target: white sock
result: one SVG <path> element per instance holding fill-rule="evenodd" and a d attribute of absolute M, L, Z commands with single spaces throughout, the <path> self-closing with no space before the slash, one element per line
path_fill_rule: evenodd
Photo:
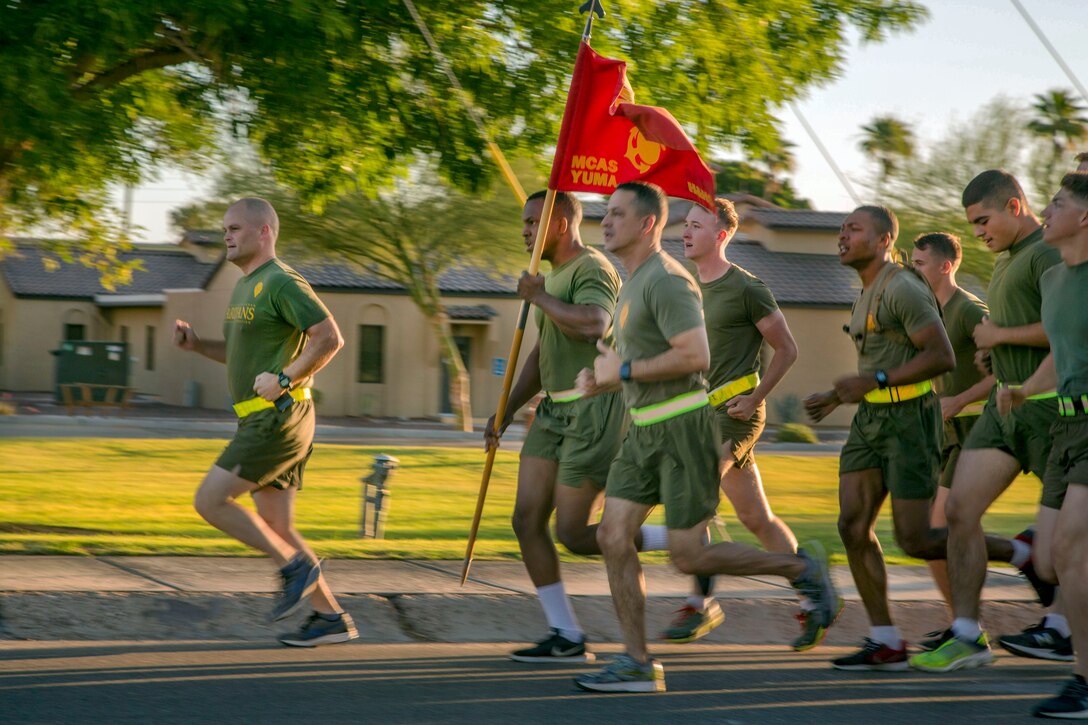
<path fill-rule="evenodd" d="M 701 595 L 692 594 L 688 596 L 687 601 L 688 606 L 700 610 L 705 610 L 709 605 L 713 598 L 705 598 Z"/>
<path fill-rule="evenodd" d="M 1011 543 L 1013 547 L 1013 554 L 1009 562 L 1015 567 L 1020 568 L 1031 558 L 1031 546 L 1025 542 L 1018 539 L 1012 539 Z"/>
<path fill-rule="evenodd" d="M 557 630 L 561 636 L 573 642 L 582 642 L 585 638 L 584 632 L 578 622 L 569 598 L 566 593 L 564 583 L 561 581 L 537 588 L 537 593 L 543 609 L 548 625 L 552 628 Z"/>
<path fill-rule="evenodd" d="M 816 605 L 807 597 L 799 597 L 799 606 L 802 611 L 806 612 L 810 612 L 816 610 Z"/>
<path fill-rule="evenodd" d="M 888 626 L 874 626 L 870 627 L 870 639 L 886 646 L 892 649 L 898 650 L 903 648 L 903 643 L 896 626 L 892 625 Z"/>
<path fill-rule="evenodd" d="M 961 639 L 975 642 L 981 635 L 981 629 L 978 621 L 973 619 L 965 618 L 955 618 L 952 624 L 951 628 L 953 635 Z"/>
<path fill-rule="evenodd" d="M 659 551 L 668 549 L 668 530 L 666 526 L 662 525 L 644 525 L 640 526 L 640 531 L 642 539 L 642 545 L 639 550 L 642 551 Z"/>
<path fill-rule="evenodd" d="M 1043 626 L 1049 628 L 1056 630 L 1061 636 L 1067 638 L 1071 636 L 1068 622 L 1066 617 L 1059 613 L 1047 613 L 1043 621 Z"/>

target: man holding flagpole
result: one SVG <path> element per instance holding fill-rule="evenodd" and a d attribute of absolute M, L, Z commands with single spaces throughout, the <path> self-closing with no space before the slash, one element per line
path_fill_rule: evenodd
<path fill-rule="evenodd" d="M 682 572 L 694 575 L 781 575 L 813 602 L 825 628 L 831 624 L 837 599 L 829 573 L 826 555 L 817 543 L 809 553 L 772 553 L 730 541 L 706 546 L 703 534 L 719 503 L 718 469 L 719 463 L 718 430 L 702 377 L 711 362 L 698 285 L 681 265 L 661 250 L 661 235 L 667 220 L 667 199 L 661 188 L 643 181 L 621 183 L 611 197 L 602 223 L 605 248 L 619 258 L 629 274 L 618 300 L 615 328 L 616 350 L 599 341 L 593 369 L 584 369 L 578 376 L 578 390 L 584 395 L 597 395 L 621 388 L 633 422 L 607 475 L 605 511 L 596 535 L 605 559 L 614 605 L 627 649 L 599 672 L 575 678 L 578 687 L 590 691 L 657 692 L 666 690 L 662 665 L 648 656 L 645 632 L 645 585 L 636 545 L 641 525 L 655 505 L 664 504 L 671 560 Z"/>

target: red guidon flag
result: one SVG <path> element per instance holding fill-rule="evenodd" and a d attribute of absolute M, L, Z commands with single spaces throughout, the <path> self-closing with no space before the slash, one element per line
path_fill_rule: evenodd
<path fill-rule="evenodd" d="M 712 204 L 715 190 L 713 175 L 674 117 L 663 108 L 633 104 L 633 90 L 626 79 L 626 62 L 600 56 L 583 41 L 578 53 L 548 187 L 558 191 L 585 191 L 609 194 L 621 183 L 638 180 L 657 184 L 670 196 L 689 199 L 709 208 Z"/>

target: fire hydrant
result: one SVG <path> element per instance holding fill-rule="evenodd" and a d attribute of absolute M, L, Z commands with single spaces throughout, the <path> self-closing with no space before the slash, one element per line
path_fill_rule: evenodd
<path fill-rule="evenodd" d="M 385 521 L 389 506 L 389 500 L 388 481 L 393 471 L 398 467 L 399 459 L 385 454 L 375 456 L 371 473 L 361 479 L 364 485 L 362 508 L 362 522 L 360 536 L 364 538 L 383 538 Z"/>

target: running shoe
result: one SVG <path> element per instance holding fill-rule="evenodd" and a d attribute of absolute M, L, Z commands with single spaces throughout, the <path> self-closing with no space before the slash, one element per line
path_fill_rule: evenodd
<path fill-rule="evenodd" d="M 720 625 L 724 620 L 724 615 L 717 601 L 712 600 L 705 609 L 699 609 L 690 605 L 686 605 L 677 611 L 673 622 L 659 637 L 664 641 L 677 644 L 691 642 L 701 638 Z"/>
<path fill-rule="evenodd" d="M 513 661 L 532 663 L 548 663 L 555 662 L 572 663 L 591 663 L 595 661 L 595 657 L 586 647 L 585 641 L 577 642 L 569 640 L 559 634 L 558 630 L 552 628 L 552 635 L 538 642 L 534 646 L 514 651 L 509 656 Z"/>
<path fill-rule="evenodd" d="M 812 610 L 802 610 L 795 615 L 800 625 L 802 632 L 791 644 L 793 650 L 800 652 L 809 650 L 820 644 L 826 635 L 827 628 L 821 624 L 820 619 Z M 844 601 L 839 598 L 836 612 L 834 616 L 833 622 L 837 619 L 844 607 Z"/>
<path fill-rule="evenodd" d="M 320 563 L 313 561 L 300 552 L 284 567 L 280 571 L 282 582 L 282 588 L 281 595 L 274 608 L 272 616 L 272 621 L 280 621 L 290 616 L 305 604 L 306 599 L 314 590 L 321 574 Z"/>
<path fill-rule="evenodd" d="M 927 672 L 942 673 L 955 670 L 980 667 L 991 663 L 994 659 L 987 636 L 983 631 L 975 641 L 969 641 L 954 636 L 932 651 L 920 653 L 910 658 L 909 663 L 912 668 Z"/>
<path fill-rule="evenodd" d="M 1003 648 L 1014 655 L 1025 657 L 1066 662 L 1071 662 L 1075 660 L 1071 637 L 1063 637 L 1056 629 L 1045 627 L 1045 620 L 1038 624 L 1028 627 L 1019 634 L 1000 636 L 997 641 Z"/>
<path fill-rule="evenodd" d="M 862 649 L 855 653 L 832 661 L 832 666 L 837 669 L 851 671 L 902 671 L 909 669 L 906 646 L 904 642 L 901 649 L 895 649 L 866 637 Z"/>
<path fill-rule="evenodd" d="M 1054 602 L 1056 585 L 1041 579 L 1038 575 L 1033 564 L 1033 557 L 1029 557 L 1027 561 L 1018 568 L 1021 573 L 1033 587 L 1042 606 L 1047 607 Z M 1034 532 L 1034 527 L 1029 527 L 1013 537 L 1033 548 Z"/>
<path fill-rule="evenodd" d="M 297 632 L 286 634 L 279 637 L 279 641 L 285 645 L 300 647 L 313 647 L 326 644 L 342 643 L 358 638 L 358 632 L 350 615 L 345 612 L 341 612 L 333 619 L 314 611 Z"/>
<path fill-rule="evenodd" d="M 799 548 L 797 554 L 808 563 L 806 572 L 791 583 L 797 591 L 809 599 L 816 608 L 807 612 L 804 630 L 801 637 L 793 643 L 794 649 L 800 651 L 814 647 L 822 640 L 826 631 L 835 621 L 844 607 L 844 600 L 838 595 L 831 577 L 828 556 L 823 546 L 817 541 L 809 541 L 804 548 Z M 807 623 L 810 618 L 814 620 L 811 624 Z"/>
<path fill-rule="evenodd" d="M 1088 719 L 1088 685 L 1083 677 L 1074 675 L 1065 686 L 1060 694 L 1037 705 L 1032 711 L 1034 716 L 1038 717 L 1064 719 Z"/>
<path fill-rule="evenodd" d="M 600 672 L 578 676 L 574 680 L 576 685 L 583 690 L 602 692 L 664 692 L 666 688 L 662 664 L 651 658 L 646 664 L 641 664 L 626 654 L 616 655 Z"/>
<path fill-rule="evenodd" d="M 920 649 L 927 652 L 935 650 L 947 641 L 954 636 L 950 629 L 931 631 L 925 635 L 926 639 L 918 643 Z"/>

